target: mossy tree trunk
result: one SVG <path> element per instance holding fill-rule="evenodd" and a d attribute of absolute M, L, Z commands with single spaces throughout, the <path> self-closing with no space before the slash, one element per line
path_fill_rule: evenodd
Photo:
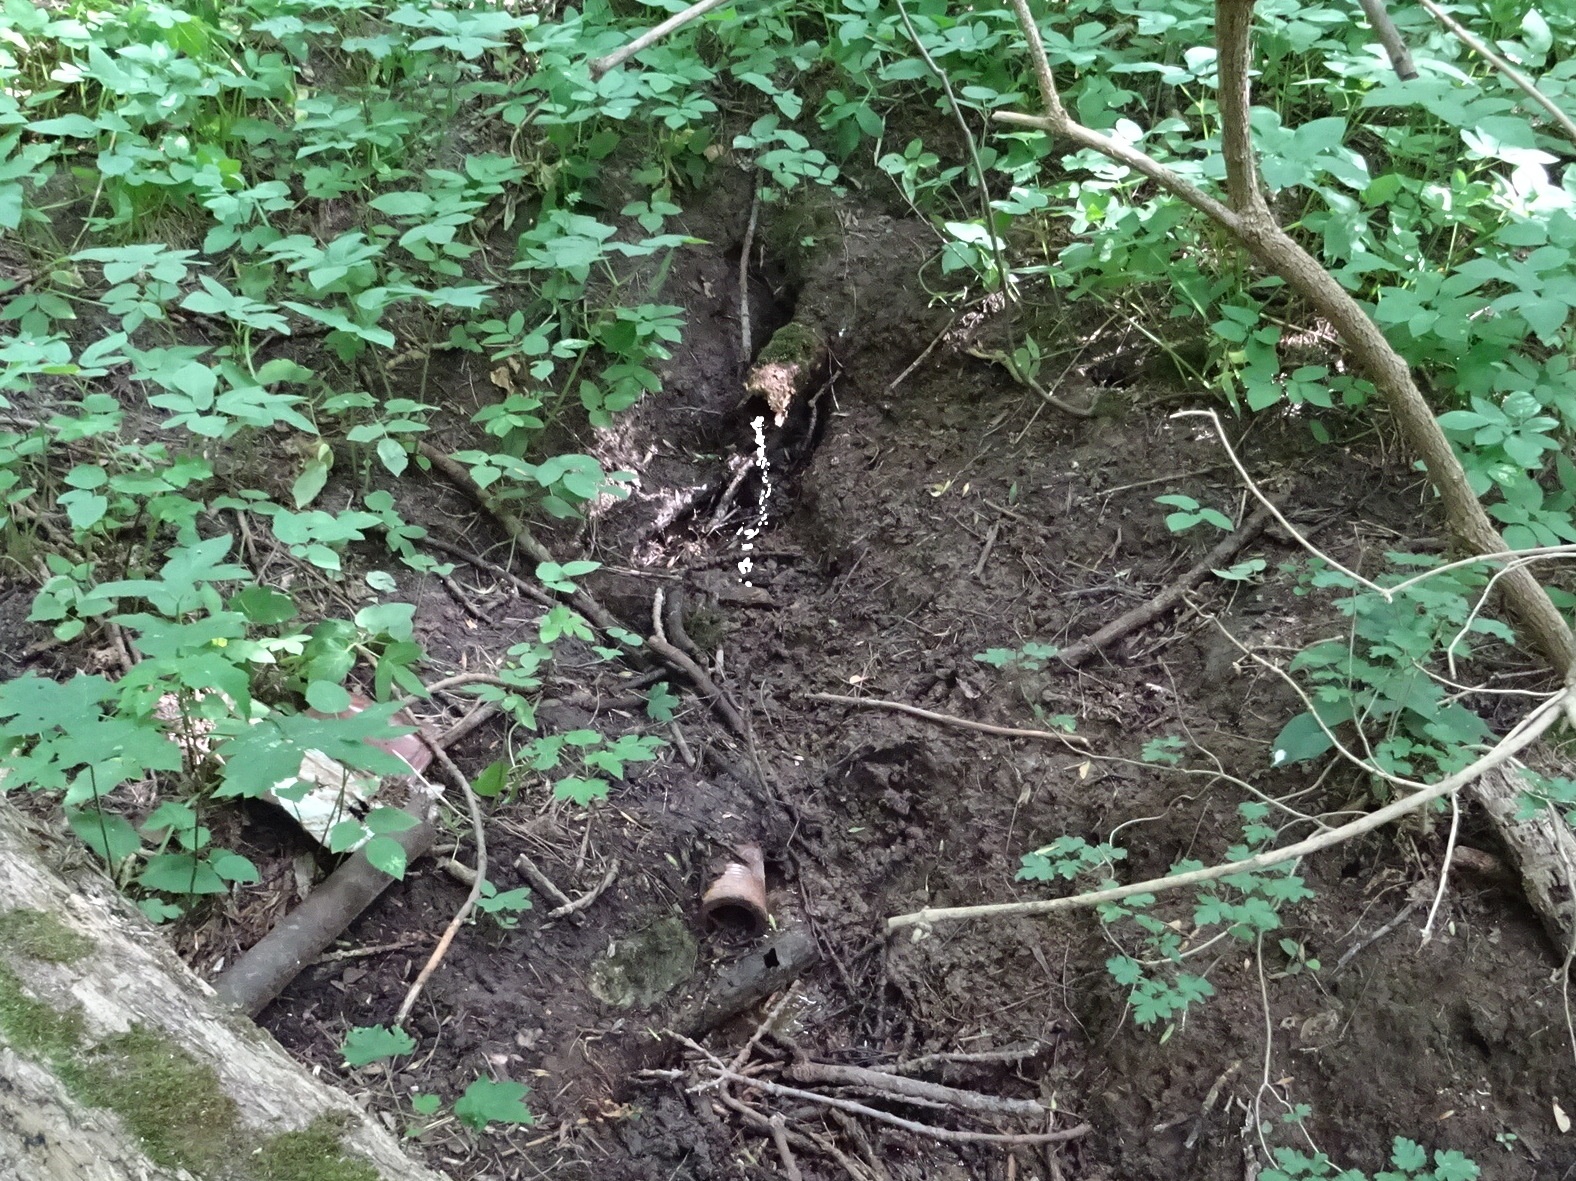
<path fill-rule="evenodd" d="M 443 1181 L 442 1176 L 411 1161 L 384 1128 L 343 1094 L 315 1079 L 251 1022 L 220 1004 L 209 987 L 191 973 L 135 909 L 99 874 L 85 870 L 68 880 L 50 863 L 50 845 L 0 796 L 0 1176 L 40 1181 L 140 1181 L 187 1178 L 205 1181 Z"/>

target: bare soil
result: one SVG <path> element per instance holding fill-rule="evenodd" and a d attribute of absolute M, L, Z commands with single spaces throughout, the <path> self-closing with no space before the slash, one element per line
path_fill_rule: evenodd
<path fill-rule="evenodd" d="M 692 1085 L 678 1046 L 653 1037 L 753 944 L 701 926 L 698 899 L 731 845 L 754 840 L 765 850 L 775 926 L 810 932 L 822 953 L 753 1060 L 808 1059 L 881 1068 L 918 1055 L 1034 1045 L 1018 1063 L 950 1064 L 925 1073 L 932 1081 L 1055 1106 L 1058 1128 L 1088 1121 L 1090 1133 L 1054 1148 L 950 1144 L 737 1088 L 743 1102 L 833 1143 L 863 1176 L 901 1178 L 1252 1179 L 1261 1120 L 1268 1144 L 1308 1145 L 1288 1111 L 1307 1104 L 1306 1133 L 1342 1165 L 1382 1169 L 1395 1134 L 1475 1157 L 1487 1178 L 1561 1178 L 1576 1167 L 1576 1144 L 1556 1127 L 1555 1104 L 1576 1112 L 1576 1076 L 1556 952 L 1520 898 L 1497 878 L 1456 870 L 1433 942 L 1417 937 L 1445 847 L 1441 820 L 1378 833 L 1302 867 L 1316 899 L 1288 911 L 1286 930 L 1322 968 L 1289 976 L 1284 952 L 1225 940 L 1197 956 L 1218 991 L 1166 1036 L 1138 1027 L 1104 964 L 1118 950 L 1093 913 L 940 926 L 926 939 L 883 938 L 885 918 L 922 907 L 1037 897 L 1074 887 L 1014 882 L 1020 855 L 1065 833 L 1124 844 L 1123 881 L 1159 875 L 1180 858 L 1221 859 L 1238 834 L 1239 786 L 1130 761 L 1154 737 L 1183 736 L 1188 768 L 1218 767 L 1311 814 L 1368 804 L 1352 776 L 1270 768 L 1269 742 L 1298 705 L 1289 691 L 1217 630 L 1280 655 L 1341 626 L 1325 600 L 1293 594 L 1291 541 L 1273 530 L 1245 553 L 1269 561 L 1263 583 L 1210 583 L 1188 608 L 1133 634 L 1080 671 L 999 672 L 974 658 L 986 648 L 1074 640 L 1159 592 L 1211 545 L 1168 533 L 1154 496 L 1176 491 L 1244 516 L 1241 490 L 1207 429 L 1172 412 L 1203 403 L 1156 378 L 1126 338 L 1077 339 L 1075 309 L 1025 311 L 1065 325 L 1062 396 L 1098 407 L 1090 419 L 1059 413 L 962 345 L 996 333 L 1008 313 L 983 306 L 893 385 L 953 317 L 929 303 L 915 276 L 935 245 L 926 228 L 881 214 L 850 215 L 814 262 L 754 267 L 755 347 L 807 297 L 832 310 L 836 369 L 812 437 L 784 449 L 748 587 L 736 567 L 759 492 L 748 480 L 726 518 L 671 512 L 694 488 L 727 486 L 731 457 L 753 454 L 737 319 L 737 265 L 749 195 L 720 191 L 686 228 L 710 244 L 682 251 L 664 295 L 690 315 L 662 392 L 585 447 L 643 474 L 637 495 L 549 541 L 561 558 L 593 556 L 606 566 L 587 586 L 633 628 L 649 634 L 653 593 L 682 591 L 687 636 L 753 728 L 755 758 L 688 689 L 677 723 L 696 766 L 672 749 L 589 810 L 551 803 L 543 783 L 490 810 L 487 846 L 499 889 L 528 884 L 512 866 L 525 851 L 572 896 L 619 863 L 615 885 L 577 920 L 547 922 L 545 899 L 511 932 L 484 921 L 461 931 L 410 1023 L 421 1049 L 391 1069 L 346 1070 L 338 1049 L 349 1027 L 386 1023 L 467 888 L 428 860 L 348 931 L 341 957 L 314 964 L 262 1018 L 285 1046 L 372 1102 L 455 1178 L 746 1178 L 784 1175 L 769 1135 Z M 1415 475 L 1374 436 L 1315 448 L 1304 420 L 1263 414 L 1227 426 L 1258 478 L 1346 564 L 1373 570 L 1386 552 L 1441 533 Z M 463 603 L 435 580 L 406 584 L 434 673 L 488 667 L 540 612 L 485 573 L 460 567 Z M 269 870 L 265 885 L 181 936 L 194 966 L 211 972 L 293 903 L 305 842 L 260 809 L 227 833 Z M 623 671 L 589 658 L 559 665 L 543 728 L 643 726 Z M 599 967 L 678 921 L 696 949 L 670 990 L 650 1004 L 618 1008 L 592 993 Z M 411 1092 L 457 1095 L 479 1073 L 528 1083 L 537 1124 L 480 1135 L 411 1113 Z M 815 692 L 884 699 L 1003 726 L 1040 727 L 1030 703 L 1074 717 L 1091 753 L 812 700 Z M 454 488 L 404 483 L 405 511 L 440 537 L 508 561 L 507 537 Z M 445 353 L 426 398 L 452 408 L 450 448 L 466 444 L 465 417 L 491 395 L 484 373 Z M 452 751 L 472 775 L 510 749 L 497 721 Z M 763 1019 L 765 1004 L 706 1034 L 708 1049 L 729 1061 Z M 949 1113 L 864 1097 L 871 1104 L 937 1126 L 1025 1130 L 1011 1121 L 956 1122 Z M 7 634 L 25 637 L 26 592 L 0 594 Z M 850 1175 L 831 1155 L 798 1152 L 806 1179 Z M 1467 815 L 1462 842 L 1494 853 L 1478 817 Z M 453 855 L 468 864 L 474 845 L 457 811 Z M 762 228 L 777 257 L 799 225 Z M 1189 928 L 1185 901 L 1163 910 Z M 1372 938 L 1419 897 L 1406 921 Z"/>

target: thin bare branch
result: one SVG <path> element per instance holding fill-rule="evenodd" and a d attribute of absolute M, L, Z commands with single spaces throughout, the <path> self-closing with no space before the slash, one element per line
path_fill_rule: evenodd
<path fill-rule="evenodd" d="M 667 36 L 711 11 L 733 1 L 731 0 L 700 0 L 694 4 L 655 26 L 618 50 L 592 62 L 590 67 L 593 78 L 598 78 Z"/>
<path fill-rule="evenodd" d="M 773 1095 L 812 1102 L 871 1119 L 927 1138 L 950 1143 L 1041 1144 L 1063 1143 L 1087 1135 L 1093 1128 L 1084 1122 L 1068 1129 L 1053 1132 L 1009 1134 L 947 1129 L 912 1121 L 860 1103 L 812 1091 L 781 1085 L 765 1079 L 741 1075 L 727 1069 L 712 1067 L 716 1074 L 727 1081 L 745 1088 L 759 1089 Z"/>
<path fill-rule="evenodd" d="M 981 918 L 1034 916 L 1114 902 L 1139 894 L 1152 894 L 1196 885 L 1241 873 L 1253 873 L 1327 849 L 1372 831 L 1455 792 L 1530 745 L 1557 721 L 1576 698 L 1576 691 L 1568 689 L 1536 708 L 1492 749 L 1469 766 L 1431 786 L 1402 797 L 1360 819 L 1314 835 L 1302 841 L 1239 861 L 1198 870 L 1057 899 L 926 909 L 889 918 L 886 925 L 889 934 L 905 927 L 925 928 L 939 922 Z"/>
<path fill-rule="evenodd" d="M 870 698 L 858 698 L 826 693 L 814 693 L 805 695 L 809 699 L 863 708 L 887 710 L 906 714 L 939 724 L 1005 737 L 1055 741 L 1080 751 L 1089 745 L 1088 740 L 1078 735 L 1041 730 L 1006 727 L 964 719 L 927 710 L 900 702 Z"/>
<path fill-rule="evenodd" d="M 1455 20 L 1432 0 L 1420 0 L 1421 4 L 1456 38 L 1491 64 L 1553 118 L 1567 138 L 1576 144 L 1576 121 L 1537 87 L 1536 83 Z"/>
<path fill-rule="evenodd" d="M 410 987 L 397 1012 L 395 1025 L 403 1025 L 427 982 L 444 958 L 458 931 L 473 911 L 485 884 L 488 865 L 485 828 L 478 799 L 468 777 L 455 765 L 442 746 L 422 732 L 422 737 L 431 750 L 434 758 L 463 793 L 471 819 L 476 850 L 475 875 L 469 893 L 443 933 L 429 958 Z"/>
<path fill-rule="evenodd" d="M 1405 81 L 1414 79 L 1419 76 L 1409 50 L 1390 16 L 1383 0 L 1360 0 L 1363 10 L 1380 41 L 1399 79 Z"/>

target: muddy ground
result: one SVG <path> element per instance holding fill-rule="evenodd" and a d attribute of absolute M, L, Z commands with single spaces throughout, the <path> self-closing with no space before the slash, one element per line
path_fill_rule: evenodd
<path fill-rule="evenodd" d="M 727 484 L 730 457 L 753 452 L 742 378 L 735 275 L 749 199 L 724 190 L 689 216 L 702 245 L 681 253 L 664 295 L 690 316 L 661 393 L 586 447 L 642 474 L 635 496 L 548 540 L 560 558 L 590 556 L 606 566 L 586 585 L 633 628 L 649 634 L 652 595 L 682 593 L 684 631 L 750 725 L 754 753 L 688 687 L 676 721 L 695 766 L 673 747 L 589 810 L 552 802 L 538 780 L 488 813 L 490 862 L 499 888 L 528 884 L 512 866 L 522 851 L 573 895 L 619 864 L 615 884 L 576 920 L 546 921 L 543 900 L 511 931 L 483 922 L 461 932 L 410 1022 L 420 1050 L 389 1069 L 346 1070 L 338 1049 L 349 1027 L 387 1023 L 467 888 L 429 860 L 386 894 L 261 1020 L 286 1047 L 378 1108 L 454 1178 L 748 1178 L 786 1175 L 765 1127 L 694 1086 L 693 1055 L 655 1037 L 759 942 L 700 924 L 699 895 L 733 844 L 763 847 L 776 929 L 807 933 L 820 953 L 749 1060 L 770 1079 L 790 1057 L 880 1069 L 924 1055 L 1019 1049 L 1015 1061 L 937 1063 L 917 1077 L 1055 1108 L 1054 1128 L 1091 1130 L 1056 1146 L 948 1143 L 735 1086 L 738 1102 L 820 1142 L 794 1154 L 805 1178 L 1253 1179 L 1260 1142 L 1320 1147 L 1344 1165 L 1382 1169 L 1395 1134 L 1475 1157 L 1487 1178 L 1564 1178 L 1576 1165 L 1576 1142 L 1557 1128 L 1554 1105 L 1576 1112 L 1576 1080 L 1555 952 L 1517 894 L 1493 877 L 1456 871 L 1433 942 L 1417 937 L 1445 846 L 1440 820 L 1375 834 L 1303 866 L 1316 899 L 1288 911 L 1286 930 L 1322 968 L 1294 974 L 1279 947 L 1222 941 L 1199 955 L 1217 992 L 1169 1033 L 1139 1028 L 1104 963 L 1118 949 L 1091 912 L 941 925 L 925 940 L 881 937 L 885 918 L 922 907 L 1044 897 L 1072 887 L 1013 881 L 1021 854 L 1066 833 L 1125 845 L 1122 881 L 1156 876 L 1184 857 L 1215 861 L 1237 837 L 1238 786 L 1132 761 L 1151 738 L 1183 736 L 1188 768 L 1219 767 L 1310 813 L 1364 805 L 1363 785 L 1344 773 L 1270 769 L 1269 742 L 1298 705 L 1287 688 L 1225 640 L 1209 617 L 1276 657 L 1341 626 L 1326 601 L 1293 595 L 1290 540 L 1272 529 L 1241 556 L 1268 560 L 1264 582 L 1206 584 L 1191 607 L 1134 632 L 1080 670 L 999 671 L 974 658 L 987 648 L 1073 641 L 1158 593 L 1212 545 L 1170 535 L 1153 497 L 1174 491 L 1245 516 L 1242 491 L 1206 428 L 1173 412 L 1210 403 L 1166 380 L 1126 335 L 1079 340 L 1077 309 L 932 308 L 915 275 L 936 244 L 925 227 L 876 213 L 847 217 L 809 263 L 771 263 L 799 226 L 765 226 L 753 282 L 756 343 L 788 317 L 808 284 L 829 312 L 836 363 L 812 437 L 785 449 L 749 583 L 736 570 L 758 495 L 747 480 L 731 513 L 715 522 L 709 502 L 657 529 L 693 489 Z M 1349 444 L 1314 447 L 1305 420 L 1264 414 L 1227 423 L 1251 468 L 1342 562 L 1371 572 L 1384 552 L 1441 535 L 1415 472 L 1358 422 L 1325 420 Z M 458 568 L 463 603 L 436 581 L 407 580 L 432 676 L 494 664 L 541 611 L 485 572 Z M 261 809 L 237 820 L 236 843 L 268 871 L 264 885 L 179 936 L 193 966 L 211 973 L 293 903 L 303 843 Z M 1064 397 L 1097 410 L 1087 419 L 1056 411 L 969 350 L 1018 314 L 1060 324 Z M 547 689 L 544 728 L 646 726 L 624 670 L 587 658 L 561 663 Z M 412 1091 L 457 1095 L 479 1073 L 528 1083 L 536 1125 L 483 1134 L 411 1113 Z M 406 513 L 439 537 L 507 561 L 500 529 L 453 487 L 405 483 Z M 810 698 L 814 692 L 883 699 L 1004 726 L 1041 727 L 1030 704 L 1075 717 L 1088 752 L 1054 741 L 1010 739 Z M 496 391 L 447 353 L 426 398 L 453 409 L 439 446 L 469 446 L 465 417 Z M 1017 1120 L 852 1097 L 925 1124 L 1008 1133 L 1041 1130 Z M 511 748 L 496 719 L 455 746 L 454 757 L 472 775 Z M 705 1047 L 730 1061 L 780 995 L 705 1033 Z M 623 1008 L 608 966 L 652 944 Z M 1462 841 L 1495 852 L 1482 824 L 1469 813 Z M 453 698 L 425 711 L 439 729 L 464 711 Z M 454 856 L 469 863 L 474 845 L 456 810 Z M 1281 1118 L 1304 1103 L 1302 1127 Z"/>

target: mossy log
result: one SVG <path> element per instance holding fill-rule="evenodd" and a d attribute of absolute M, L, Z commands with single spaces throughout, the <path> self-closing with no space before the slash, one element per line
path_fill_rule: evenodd
<path fill-rule="evenodd" d="M 217 1001 L 212 990 L 187 969 L 134 907 L 96 871 L 74 871 L 69 882 L 50 862 L 50 844 L 0 797 L 0 1177 L 44 1181 L 443 1181 L 443 1176 L 413 1162 L 384 1128 L 346 1096 L 315 1079 L 251 1022 Z"/>

